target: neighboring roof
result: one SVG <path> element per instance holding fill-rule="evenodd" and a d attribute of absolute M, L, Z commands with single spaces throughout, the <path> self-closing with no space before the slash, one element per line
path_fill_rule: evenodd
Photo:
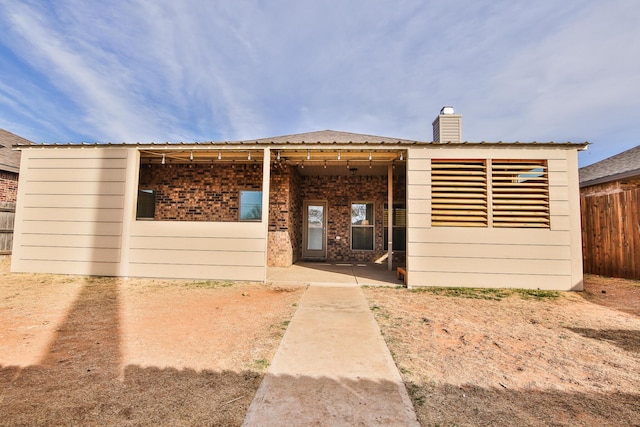
<path fill-rule="evenodd" d="M 34 143 L 24 138 L 3 129 L 0 129 L 0 170 L 17 173 L 19 173 L 20 160 L 21 154 L 19 151 L 13 150 L 13 147 L 17 145 L 30 145 Z"/>
<path fill-rule="evenodd" d="M 634 176 L 640 175 L 640 145 L 633 148 L 588 166 L 579 169 L 579 178 L 581 187 L 604 183 Z"/>
<path fill-rule="evenodd" d="M 146 147 L 195 145 L 199 146 L 214 145 L 327 145 L 335 144 L 340 145 L 348 144 L 361 145 L 420 145 L 427 146 L 434 145 L 438 146 L 445 145 L 502 145 L 545 146 L 583 148 L 589 143 L 574 143 L 568 142 L 564 143 L 548 142 L 504 142 L 500 141 L 496 142 L 461 142 L 457 143 L 449 142 L 428 142 L 362 134 L 330 130 L 319 131 L 251 140 L 194 142 L 190 143 L 181 142 L 177 143 L 166 142 L 162 143 L 92 143 L 36 144 L 40 146 L 64 147 L 81 146 L 131 146 Z"/>

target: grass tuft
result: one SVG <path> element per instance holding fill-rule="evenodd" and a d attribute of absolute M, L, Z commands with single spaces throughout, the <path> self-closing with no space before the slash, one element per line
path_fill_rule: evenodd
<path fill-rule="evenodd" d="M 208 289 L 221 288 L 230 287 L 234 286 L 234 282 L 230 281 L 218 281 L 209 280 L 205 281 L 200 281 L 188 282 L 184 284 L 185 287 L 192 288 L 201 288 Z"/>
<path fill-rule="evenodd" d="M 539 300 L 546 299 L 558 299 L 560 296 L 560 292 L 556 291 L 537 290 L 529 289 L 512 289 L 490 288 L 477 288 L 455 287 L 422 287 L 409 290 L 415 293 L 430 293 L 436 295 L 448 297 L 459 297 L 473 299 L 482 299 L 499 301 L 510 296 L 519 296 L 524 299 L 535 299 Z"/>

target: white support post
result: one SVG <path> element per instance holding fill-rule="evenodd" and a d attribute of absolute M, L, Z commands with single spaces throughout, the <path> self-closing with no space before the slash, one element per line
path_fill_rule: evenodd
<path fill-rule="evenodd" d="M 388 270 L 393 270 L 393 246 L 392 242 L 393 234 L 393 167 L 391 162 L 388 165 L 388 210 L 387 208 L 388 218 Z"/>
<path fill-rule="evenodd" d="M 264 237 L 265 241 L 264 246 L 264 284 L 267 280 L 268 250 L 268 242 L 269 206 L 270 178 L 270 148 L 264 148 L 263 153 L 263 162 L 262 203 L 262 217 L 261 221 L 264 227 Z"/>

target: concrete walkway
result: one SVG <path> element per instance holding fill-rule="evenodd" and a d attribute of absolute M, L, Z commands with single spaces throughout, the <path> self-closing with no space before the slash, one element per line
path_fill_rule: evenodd
<path fill-rule="evenodd" d="M 360 287 L 333 285 L 311 285 L 303 296 L 270 367 L 251 404 L 243 425 L 251 426 L 419 426 L 412 405 L 400 376 Z"/>

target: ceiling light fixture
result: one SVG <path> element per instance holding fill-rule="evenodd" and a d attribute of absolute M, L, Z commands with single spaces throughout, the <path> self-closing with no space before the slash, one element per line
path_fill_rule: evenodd
<path fill-rule="evenodd" d="M 342 152 L 338 151 L 338 157 L 337 157 L 339 161 L 341 158 L 341 153 Z"/>
<path fill-rule="evenodd" d="M 281 159 L 280 152 L 278 149 L 277 154 L 277 160 L 279 161 Z"/>
<path fill-rule="evenodd" d="M 328 168 L 327 167 L 327 162 L 325 159 L 324 164 L 324 169 Z"/>
<path fill-rule="evenodd" d="M 368 158 L 370 162 L 372 159 L 372 153 L 370 150 L 369 154 L 369 158 Z"/>
<path fill-rule="evenodd" d="M 221 160 L 221 153 L 222 152 L 218 151 L 218 158 L 217 156 L 218 160 Z"/>
<path fill-rule="evenodd" d="M 306 159 L 309 160 L 310 160 L 310 151 L 309 148 L 307 151 L 307 155 Z"/>
<path fill-rule="evenodd" d="M 403 152 L 400 152 L 400 159 L 402 162 L 403 158 Z"/>
<path fill-rule="evenodd" d="M 190 154 L 189 160 L 192 161 L 193 161 L 194 157 L 193 155 L 193 151 L 191 151 Z"/>
<path fill-rule="evenodd" d="M 248 154 L 248 158 L 246 159 L 251 160 L 251 153 L 249 150 Z"/>
<path fill-rule="evenodd" d="M 163 152 L 161 163 L 163 166 L 166 162 L 165 157 L 165 155 Z"/>

